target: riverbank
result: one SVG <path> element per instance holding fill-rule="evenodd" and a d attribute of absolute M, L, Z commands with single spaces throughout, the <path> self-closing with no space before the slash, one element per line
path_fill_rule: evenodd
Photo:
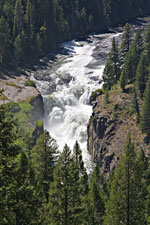
<path fill-rule="evenodd" d="M 37 89 L 35 83 L 29 80 L 29 75 L 26 73 L 20 72 L 22 73 L 16 73 L 8 71 L 5 71 L 0 73 L 0 105 L 5 104 L 13 103 L 22 104 L 28 108 L 30 107 L 30 115 L 28 111 L 29 121 L 34 127 L 36 123 L 36 122 L 44 117 L 44 109 L 43 100 L 41 96 L 39 91 Z"/>

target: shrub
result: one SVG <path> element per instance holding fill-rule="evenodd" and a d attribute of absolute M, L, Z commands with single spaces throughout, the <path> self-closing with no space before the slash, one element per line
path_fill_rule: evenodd
<path fill-rule="evenodd" d="M 91 119 L 92 124 L 94 124 L 96 120 L 96 117 L 94 115 Z"/>
<path fill-rule="evenodd" d="M 25 86 L 29 86 L 36 87 L 36 85 L 34 81 L 28 80 L 25 82 Z"/>

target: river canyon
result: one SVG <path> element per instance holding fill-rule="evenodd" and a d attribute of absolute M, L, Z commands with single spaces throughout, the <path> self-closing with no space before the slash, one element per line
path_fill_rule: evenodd
<path fill-rule="evenodd" d="M 60 44 L 59 48 L 56 53 L 50 54 L 46 57 L 40 60 L 40 66 L 35 66 L 35 70 L 32 72 L 31 79 L 35 81 L 37 87 L 43 98 L 45 111 L 44 126 L 56 140 L 59 145 L 61 152 L 66 142 L 72 149 L 76 140 L 78 141 L 82 150 L 84 162 L 89 173 L 92 169 L 93 165 L 90 154 L 87 149 L 87 127 L 92 111 L 92 107 L 89 101 L 92 92 L 102 87 L 102 75 L 107 59 L 107 55 L 110 50 L 113 37 L 115 37 L 119 45 L 120 43 L 122 34 L 121 31 L 115 30 L 104 34 L 91 34 L 85 38 L 81 38 Z"/>

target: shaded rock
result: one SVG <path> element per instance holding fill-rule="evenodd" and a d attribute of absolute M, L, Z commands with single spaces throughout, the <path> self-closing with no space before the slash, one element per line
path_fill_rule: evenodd
<path fill-rule="evenodd" d="M 37 121 L 35 130 L 34 130 L 32 134 L 33 140 L 33 147 L 35 145 L 37 140 L 40 136 L 42 134 L 43 134 L 44 131 L 43 122 L 44 121 L 40 120 L 38 121 Z"/>
<path fill-rule="evenodd" d="M 34 125 L 35 125 L 37 121 L 42 119 L 44 116 L 44 105 L 42 96 L 39 94 L 38 95 L 31 99 L 31 101 L 29 102 L 33 107 L 32 111 L 31 112 L 31 117 L 30 122 Z"/>
<path fill-rule="evenodd" d="M 17 75 L 11 76 L 3 75 L 2 79 L 1 77 L 0 80 L 0 105 L 12 102 L 18 103 L 21 102 L 26 102 L 31 104 L 33 108 L 31 112 L 31 117 L 30 115 L 29 121 L 35 126 L 37 121 L 43 118 L 44 116 L 44 106 L 42 97 L 39 92 L 35 87 L 31 85 L 27 86 L 28 76 L 24 75 Z"/>

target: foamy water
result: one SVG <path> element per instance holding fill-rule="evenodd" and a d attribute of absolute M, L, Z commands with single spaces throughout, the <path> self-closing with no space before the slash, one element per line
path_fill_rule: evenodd
<path fill-rule="evenodd" d="M 42 70 L 41 68 L 32 74 L 32 79 L 36 81 L 37 86 L 43 96 L 45 108 L 45 115 L 44 126 L 57 141 L 58 145 L 60 146 L 60 150 L 62 150 L 66 142 L 72 149 L 76 140 L 80 143 L 86 168 L 89 173 L 92 169 L 91 157 L 87 149 L 87 126 L 92 112 L 92 108 L 89 103 L 90 96 L 93 91 L 101 88 L 100 82 L 102 78 L 102 75 L 106 59 L 102 61 L 101 55 L 100 57 L 94 57 L 93 54 L 97 45 L 97 51 L 101 51 L 107 54 L 111 46 L 111 41 L 113 36 L 119 37 L 120 34 L 107 34 L 103 35 L 97 35 L 89 36 L 88 40 L 84 41 L 72 41 L 61 44 L 61 50 L 59 54 L 57 54 L 55 60 L 48 60 L 47 64 Z"/>

